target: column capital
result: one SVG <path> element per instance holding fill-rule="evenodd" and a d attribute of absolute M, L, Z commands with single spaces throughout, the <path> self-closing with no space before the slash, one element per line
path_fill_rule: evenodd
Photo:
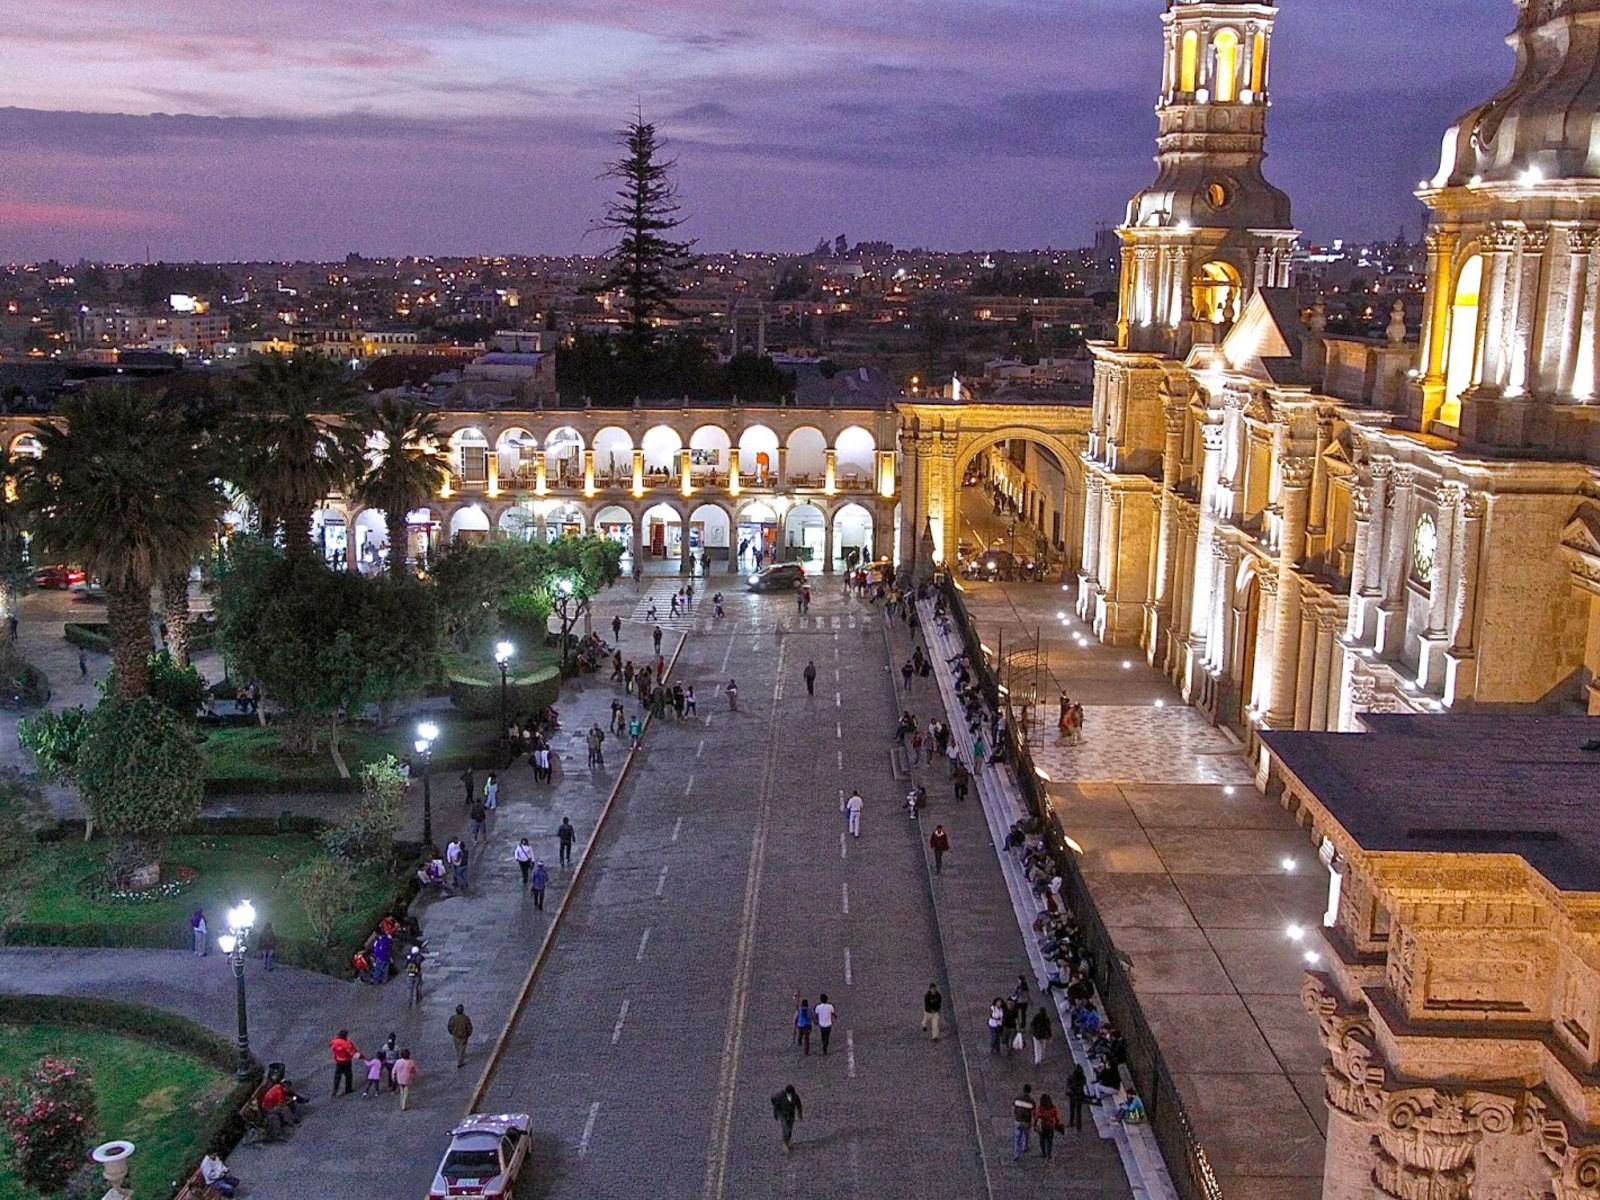
<path fill-rule="evenodd" d="M 1567 229 L 1566 234 L 1568 246 L 1571 253 L 1576 256 L 1586 256 L 1594 249 L 1596 244 L 1600 239 L 1600 227 L 1592 226 L 1576 226 Z"/>
<path fill-rule="evenodd" d="M 1224 444 L 1226 432 L 1224 426 L 1219 423 L 1207 423 L 1202 426 L 1202 437 L 1205 450 L 1209 453 L 1217 453 L 1221 451 Z"/>
<path fill-rule="evenodd" d="M 1508 254 L 1515 249 L 1524 229 L 1518 222 L 1495 222 L 1488 225 L 1478 240 L 1483 249 L 1492 253 Z"/>
<path fill-rule="evenodd" d="M 1374 480 L 1386 480 L 1393 474 L 1396 464 L 1392 457 L 1385 455 L 1378 455 L 1370 458 L 1368 462 L 1368 469 Z"/>
<path fill-rule="evenodd" d="M 1453 481 L 1440 484 L 1437 490 L 1436 501 L 1441 517 L 1448 511 L 1453 511 L 1463 506 L 1467 501 L 1469 493 L 1467 485 Z"/>
<path fill-rule="evenodd" d="M 1522 247 L 1525 254 L 1532 255 L 1541 255 L 1547 250 L 1550 240 L 1550 230 L 1546 227 L 1525 229 L 1522 239 Z"/>
<path fill-rule="evenodd" d="M 1279 459 L 1280 476 L 1283 486 L 1287 489 L 1303 490 L 1309 487 L 1312 481 L 1315 463 L 1313 458 L 1304 456 L 1286 456 Z"/>
<path fill-rule="evenodd" d="M 1376 1056 L 1373 1047 L 1374 1030 L 1370 1021 L 1356 1012 L 1342 1012 L 1338 997 L 1318 975 L 1308 975 L 1301 992 L 1303 1006 L 1318 1022 L 1323 1042 L 1332 1060 L 1324 1065 L 1325 1095 L 1330 1106 L 1359 1121 L 1371 1121 L 1382 1107 L 1385 1073 L 1382 1066 L 1373 1061 Z"/>
<path fill-rule="evenodd" d="M 1337 632 L 1344 626 L 1345 619 L 1336 609 L 1316 609 L 1315 614 L 1316 628 L 1320 634 L 1333 634 Z"/>
<path fill-rule="evenodd" d="M 1415 486 L 1417 473 L 1415 467 L 1408 465 L 1397 465 L 1394 470 L 1393 486 L 1397 491 L 1410 489 Z"/>
<path fill-rule="evenodd" d="M 1358 485 L 1352 488 L 1352 500 L 1354 520 L 1359 524 L 1364 524 L 1370 522 L 1373 510 L 1373 500 L 1370 486 Z"/>

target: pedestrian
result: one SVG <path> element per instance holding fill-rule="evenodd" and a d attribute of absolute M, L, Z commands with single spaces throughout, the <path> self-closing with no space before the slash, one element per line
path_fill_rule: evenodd
<path fill-rule="evenodd" d="M 609 727 L 611 731 L 620 734 L 626 732 L 626 721 L 625 708 L 619 700 L 613 700 L 611 704 L 611 716 Z"/>
<path fill-rule="evenodd" d="M 614 642 L 620 643 L 620 636 L 622 625 L 622 620 L 619 614 L 613 617 L 611 625 L 613 632 Z"/>
<path fill-rule="evenodd" d="M 1034 1126 L 1039 1135 L 1040 1156 L 1049 1161 L 1053 1155 L 1053 1143 L 1056 1132 L 1063 1128 L 1061 1115 L 1050 1094 L 1045 1093 L 1040 1096 L 1034 1115 Z"/>
<path fill-rule="evenodd" d="M 629 722 L 628 729 L 631 748 L 636 749 L 640 747 L 642 739 L 643 725 L 642 719 L 636 716 Z"/>
<path fill-rule="evenodd" d="M 623 675 L 625 687 L 625 693 L 632 694 L 634 690 L 636 675 L 636 671 L 631 659 L 626 662 Z"/>
<path fill-rule="evenodd" d="M 534 750 L 534 762 L 536 779 L 546 783 L 551 782 L 552 775 L 551 768 L 551 752 L 548 745 L 541 744 Z"/>
<path fill-rule="evenodd" d="M 458 1068 L 464 1066 L 469 1039 L 473 1031 L 472 1020 L 464 1013 L 464 1005 L 458 1004 L 447 1023 L 447 1030 L 455 1046 Z"/>
<path fill-rule="evenodd" d="M 1075 1064 L 1068 1083 L 1068 1091 L 1069 1109 L 1068 1122 L 1075 1131 L 1081 1132 L 1083 1127 L 1083 1112 L 1087 1097 L 1087 1076 L 1082 1064 Z"/>
<path fill-rule="evenodd" d="M 469 806 L 476 794 L 474 774 L 473 770 L 469 765 L 461 774 L 460 778 L 465 790 L 465 804 Z"/>
<path fill-rule="evenodd" d="M 794 1018 L 795 1040 L 797 1044 L 803 1046 L 805 1056 L 809 1056 L 810 1050 L 810 1042 L 813 1020 L 808 1000 L 801 999 Z"/>
<path fill-rule="evenodd" d="M 900 672 L 902 676 L 904 690 L 909 692 L 915 669 L 912 662 L 908 659 L 903 664 Z"/>
<path fill-rule="evenodd" d="M 694 689 L 692 684 L 685 688 L 684 698 L 685 716 L 697 716 L 696 699 Z"/>
<path fill-rule="evenodd" d="M 1013 1101 L 1013 1160 L 1018 1160 L 1026 1153 L 1030 1145 L 1030 1136 L 1033 1125 L 1036 1108 L 1036 1104 L 1033 1098 L 1031 1084 L 1024 1084 L 1020 1093 Z"/>
<path fill-rule="evenodd" d="M 469 810 L 469 816 L 471 827 L 472 843 L 476 845 L 487 842 L 486 826 L 487 822 L 487 807 L 484 799 L 475 799 Z M 494 777 L 491 773 L 487 787 L 492 789 L 495 785 Z"/>
<path fill-rule="evenodd" d="M 533 865 L 530 881 L 530 891 L 533 898 L 536 911 L 544 911 L 544 904 L 545 892 L 548 882 L 548 873 L 542 861 L 536 861 Z"/>
<path fill-rule="evenodd" d="M 362 1094 L 364 1098 L 370 1098 L 381 1091 L 383 1068 L 383 1062 L 380 1056 L 375 1055 L 367 1059 L 365 1084 Z"/>
<path fill-rule="evenodd" d="M 864 801 L 858 791 L 853 791 L 845 803 L 845 810 L 847 817 L 848 831 L 852 837 L 859 838 L 862 812 L 864 807 Z"/>
<path fill-rule="evenodd" d="M 922 1030 L 931 1032 L 932 1040 L 938 1042 L 940 1035 L 940 1023 L 942 1007 L 942 995 L 936 983 L 931 983 L 923 998 L 923 1007 Z"/>
<path fill-rule="evenodd" d="M 563 817 L 562 822 L 557 832 L 559 847 L 559 864 L 565 866 L 570 866 L 575 838 L 575 831 L 568 817 Z"/>
<path fill-rule="evenodd" d="M 955 801 L 960 802 L 967 800 L 971 777 L 965 766 L 957 760 L 954 764 L 954 771 L 953 784 Z M 950 749 L 954 754 L 954 744 Z"/>
<path fill-rule="evenodd" d="M 80 676 L 84 678 L 88 677 L 88 668 L 86 654 L 86 650 L 80 646 L 78 653 L 78 663 L 80 670 Z"/>
<path fill-rule="evenodd" d="M 1004 1009 L 1000 997 L 995 997 L 991 1004 L 987 1024 L 990 1036 L 990 1051 L 992 1055 L 999 1055 L 1001 1051 L 1002 1030 L 1005 1017 Z"/>
<path fill-rule="evenodd" d="M 514 859 L 518 866 L 521 877 L 521 884 L 524 889 L 528 888 L 533 859 L 529 838 L 523 837 L 519 842 L 514 851 Z"/>
<path fill-rule="evenodd" d="M 278 938 L 272 922 L 268 921 L 265 925 L 258 937 L 257 945 L 261 955 L 261 960 L 265 970 L 270 971 L 275 970 L 275 956 L 278 943 Z"/>
<path fill-rule="evenodd" d="M 1017 1003 L 1012 997 L 1008 996 L 1001 1001 L 1002 1015 L 1002 1036 L 1007 1056 L 1011 1056 L 1017 1050 L 1022 1048 L 1024 1040 Z"/>
<path fill-rule="evenodd" d="M 409 1048 L 402 1048 L 393 1068 L 393 1078 L 399 1092 L 400 1100 L 400 1107 L 402 1111 L 409 1109 L 410 1092 L 418 1077 L 418 1068 Z"/>
<path fill-rule="evenodd" d="M 1016 985 L 1011 994 L 1011 999 L 1018 1009 L 1018 1019 L 1017 1026 L 1019 1030 L 1025 1027 L 1027 1020 L 1027 1014 L 1030 1003 L 1030 988 L 1025 975 L 1019 974 Z"/>
<path fill-rule="evenodd" d="M 408 982 L 408 1008 L 418 1007 L 421 1003 L 423 975 L 423 952 L 419 946 L 413 945 L 408 952 L 405 964 L 405 971 Z"/>
<path fill-rule="evenodd" d="M 819 1000 L 812 1013 L 814 1022 L 819 1034 L 822 1054 L 828 1055 L 832 1029 L 836 1018 L 836 1008 L 830 1001 L 827 993 L 821 993 Z"/>
<path fill-rule="evenodd" d="M 663 632 L 660 626 L 656 625 L 653 630 L 653 640 L 654 650 L 658 657 L 660 656 L 662 642 Z"/>
<path fill-rule="evenodd" d="M 947 832 L 942 825 L 936 825 L 929 841 L 934 857 L 936 874 L 942 873 L 942 862 L 944 855 L 950 850 L 950 844 Z"/>
<path fill-rule="evenodd" d="M 1052 1035 L 1052 1027 L 1046 1006 L 1042 1004 L 1032 1018 L 1029 1028 L 1032 1042 L 1034 1067 L 1040 1066 L 1043 1060 L 1046 1046 Z"/>
<path fill-rule="evenodd" d="M 203 957 L 208 954 L 206 919 L 202 908 L 197 908 L 191 918 L 191 937 L 194 954 Z"/>
<path fill-rule="evenodd" d="M 344 1083 L 346 1096 L 353 1091 L 353 1063 L 360 1055 L 359 1050 L 349 1038 L 348 1030 L 341 1029 L 329 1043 L 335 1069 L 332 1095 L 338 1097 L 340 1081 Z"/>
<path fill-rule="evenodd" d="M 586 743 L 588 750 L 588 765 L 591 769 L 603 767 L 603 747 L 604 734 L 597 722 L 594 722 L 586 737 Z"/>
<path fill-rule="evenodd" d="M 730 679 L 724 690 L 727 698 L 729 711 L 737 711 L 738 686 L 735 679 Z"/>
<path fill-rule="evenodd" d="M 446 865 L 450 867 L 452 872 L 452 884 L 457 891 L 465 888 L 465 872 L 463 860 L 464 853 L 460 838 L 452 838 L 447 844 L 444 857 Z"/>
<path fill-rule="evenodd" d="M 803 676 L 808 694 L 814 696 L 814 686 L 817 675 L 817 670 L 814 661 L 808 660 L 803 672 Z"/>
<path fill-rule="evenodd" d="M 781 1091 L 772 1097 L 772 1101 L 774 1117 L 780 1122 L 782 1141 L 786 1153 L 792 1152 L 792 1140 L 795 1123 L 803 1117 L 803 1106 L 799 1095 L 793 1084 L 789 1084 Z"/>
<path fill-rule="evenodd" d="M 676 618 L 679 614 L 679 596 L 676 592 L 671 598 L 669 611 L 671 617 Z"/>
<path fill-rule="evenodd" d="M 724 617 L 723 594 L 719 591 L 713 595 L 714 613 L 714 617 L 719 619 Z"/>

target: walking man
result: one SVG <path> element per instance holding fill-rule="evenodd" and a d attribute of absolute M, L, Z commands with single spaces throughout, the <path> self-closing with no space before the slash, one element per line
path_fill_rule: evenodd
<path fill-rule="evenodd" d="M 782 1141 L 786 1153 L 791 1153 L 794 1127 L 797 1120 L 802 1119 L 803 1111 L 801 1099 L 792 1083 L 772 1097 L 772 1101 L 774 1117 L 780 1122 Z"/>
<path fill-rule="evenodd" d="M 487 809 L 484 800 L 475 798 L 469 810 L 469 817 L 471 824 L 472 841 L 474 845 L 487 842 L 486 826 L 487 820 Z M 490 778 L 492 784 L 493 778 L 492 774 Z"/>
<path fill-rule="evenodd" d="M 405 970 L 408 980 L 408 1008 L 416 1008 L 420 1003 L 422 991 L 423 969 L 423 952 L 414 944 L 408 952 L 405 964 Z"/>
<path fill-rule="evenodd" d="M 612 623 L 613 635 L 613 640 L 615 644 L 620 644 L 620 634 L 622 626 L 622 620 L 619 614 L 613 617 Z"/>
<path fill-rule="evenodd" d="M 852 837 L 859 838 L 862 811 L 864 807 L 864 801 L 858 792 L 853 791 L 845 804 L 849 832 Z"/>
<path fill-rule="evenodd" d="M 475 796 L 475 784 L 474 773 L 472 767 L 468 767 L 462 771 L 460 778 L 465 790 L 465 804 L 470 805 Z"/>
<path fill-rule="evenodd" d="M 1052 1035 L 1052 1028 L 1046 1007 L 1042 1003 L 1032 1018 L 1029 1028 L 1032 1041 L 1033 1055 L 1033 1063 L 1036 1068 L 1042 1064 L 1046 1046 Z"/>
<path fill-rule="evenodd" d="M 392 1078 L 399 1092 L 401 1111 L 409 1109 L 409 1096 L 411 1088 L 415 1083 L 418 1076 L 418 1068 L 409 1048 L 403 1048 L 393 1067 Z"/>
<path fill-rule="evenodd" d="M 822 993 L 817 1004 L 812 1011 L 813 1018 L 819 1033 L 822 1054 L 828 1054 L 831 1033 L 836 1017 L 836 1010 L 826 993 Z"/>
<path fill-rule="evenodd" d="M 936 1043 L 940 1037 L 940 1022 L 942 1006 L 942 995 L 936 983 L 931 983 L 923 999 L 923 1007 L 922 1030 L 931 1032 L 932 1040 Z"/>
<path fill-rule="evenodd" d="M 653 638 L 654 650 L 658 657 L 660 656 L 663 632 L 660 626 L 656 625 L 653 631 Z"/>
<path fill-rule="evenodd" d="M 335 1038 L 331 1039 L 329 1044 L 335 1068 L 332 1096 L 340 1095 L 339 1088 L 340 1082 L 344 1082 L 344 1094 L 349 1095 L 353 1089 L 353 1061 L 360 1056 L 357 1047 L 349 1039 L 348 1030 L 341 1029 Z"/>
<path fill-rule="evenodd" d="M 817 675 L 817 671 L 814 661 L 808 660 L 803 672 L 804 679 L 809 696 L 814 696 L 814 686 Z"/>
<path fill-rule="evenodd" d="M 530 891 L 533 898 L 536 911 L 543 911 L 545 892 L 548 882 L 548 873 L 542 861 L 536 861 L 533 865 L 531 876 Z"/>
<path fill-rule="evenodd" d="M 567 817 L 563 817 L 562 822 L 557 832 L 559 847 L 559 864 L 565 866 L 570 866 L 575 838 L 575 830 Z"/>
<path fill-rule="evenodd" d="M 529 839 L 525 837 L 520 840 L 514 851 L 514 857 L 520 872 L 522 886 L 525 890 L 528 887 L 533 860 Z"/>
<path fill-rule="evenodd" d="M 956 761 L 954 765 L 953 778 L 954 798 L 958 803 L 967 799 L 971 776 L 963 763 Z"/>
<path fill-rule="evenodd" d="M 945 854 L 951 848 L 947 832 L 942 825 L 936 825 L 929 841 L 929 844 L 934 856 L 936 874 L 942 873 L 942 861 Z"/>
<path fill-rule="evenodd" d="M 456 1051 L 458 1068 L 464 1066 L 469 1038 L 473 1031 L 473 1025 L 469 1017 L 465 1014 L 463 1005 L 458 1004 L 447 1023 L 447 1030 L 453 1041 Z"/>
<path fill-rule="evenodd" d="M 1032 1095 L 1032 1084 L 1024 1084 L 1020 1093 L 1013 1101 L 1014 1130 L 1013 1135 L 1013 1160 L 1019 1160 L 1028 1151 L 1031 1141 L 1031 1133 L 1036 1105 Z"/>
<path fill-rule="evenodd" d="M 1068 1124 L 1076 1131 L 1081 1132 L 1083 1127 L 1083 1112 L 1086 1101 L 1087 1075 L 1082 1065 L 1075 1064 L 1068 1083 L 1068 1095 L 1069 1107 Z"/>

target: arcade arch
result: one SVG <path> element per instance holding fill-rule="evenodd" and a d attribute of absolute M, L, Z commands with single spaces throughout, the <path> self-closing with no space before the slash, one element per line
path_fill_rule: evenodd
<path fill-rule="evenodd" d="M 758 563 L 765 565 L 778 560 L 781 531 L 779 516 L 773 506 L 763 501 L 753 501 L 743 505 L 738 514 L 738 539 L 741 552 L 739 564 L 754 566 Z"/>
<path fill-rule="evenodd" d="M 502 487 L 516 489 L 532 489 L 536 481 L 536 464 L 539 442 L 527 429 L 514 427 L 501 433 L 496 443 L 498 462 L 499 483 Z"/>
<path fill-rule="evenodd" d="M 584 439 L 576 428 L 569 425 L 559 427 L 549 432 L 544 439 L 547 479 L 550 483 L 565 486 L 575 486 L 581 484 L 584 475 L 583 464 Z"/>
<path fill-rule="evenodd" d="M 680 453 L 683 447 L 682 438 L 676 430 L 667 425 L 658 425 L 646 431 L 639 443 L 644 454 L 645 470 L 650 473 L 676 475 Z"/>
<path fill-rule="evenodd" d="M 876 441 L 868 431 L 859 426 L 850 426 L 840 432 L 835 441 L 835 463 L 836 479 L 840 485 L 849 487 L 872 486 L 876 471 Z"/>
<path fill-rule="evenodd" d="M 719 504 L 703 503 L 690 512 L 690 547 L 693 552 L 704 559 L 708 565 L 713 562 L 727 562 L 729 553 L 730 541 L 730 521 L 728 511 Z"/>
<path fill-rule="evenodd" d="M 859 562 L 872 561 L 875 555 L 873 540 L 873 518 L 868 509 L 858 503 L 849 503 L 839 507 L 832 519 L 834 561 L 835 567 L 848 565 L 853 552 Z"/>
<path fill-rule="evenodd" d="M 740 465 L 741 473 L 760 487 L 775 481 L 778 462 L 779 441 L 775 432 L 763 425 L 754 425 L 745 429 L 739 437 Z"/>
<path fill-rule="evenodd" d="M 466 427 L 452 432 L 449 442 L 449 466 L 463 482 L 470 484 L 486 484 L 488 475 L 487 462 L 490 447 L 487 437 L 477 427 Z"/>
<path fill-rule="evenodd" d="M 644 534 L 644 549 L 647 556 L 654 559 L 673 559 L 681 556 L 682 548 L 683 524 L 681 514 L 671 505 L 660 503 L 651 507 L 643 514 Z"/>
<path fill-rule="evenodd" d="M 595 469 L 597 481 L 610 482 L 631 479 L 634 445 L 631 435 L 625 430 L 616 426 L 607 426 L 597 431 L 594 436 Z"/>
<path fill-rule="evenodd" d="M 692 473 L 697 478 L 709 474 L 721 476 L 727 472 L 729 465 L 730 437 L 725 429 L 714 425 L 702 425 L 691 434 L 689 445 Z"/>
<path fill-rule="evenodd" d="M 481 541 L 487 538 L 491 527 L 489 518 L 483 507 L 475 503 L 469 503 L 459 507 L 452 516 L 449 525 L 449 535 L 452 540 Z"/>
<path fill-rule="evenodd" d="M 822 510 L 814 504 L 805 503 L 794 506 L 785 516 L 783 557 L 785 561 L 797 561 L 811 569 L 819 569 L 823 564 L 826 541 L 827 520 Z"/>
<path fill-rule="evenodd" d="M 789 483 L 803 486 L 821 482 L 825 473 L 827 443 L 820 429 L 812 426 L 802 426 L 792 431 L 787 440 L 787 479 Z"/>

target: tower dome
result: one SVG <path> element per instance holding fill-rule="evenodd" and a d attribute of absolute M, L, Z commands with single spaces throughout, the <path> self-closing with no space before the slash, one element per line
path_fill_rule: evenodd
<path fill-rule="evenodd" d="M 1513 77 L 1496 97 L 1462 116 L 1445 135 L 1440 170 L 1433 187 L 1489 183 L 1533 184 L 1546 180 L 1600 180 L 1600 0 L 1517 0 L 1519 11 L 1516 27 L 1507 39 L 1517 56 Z"/>

